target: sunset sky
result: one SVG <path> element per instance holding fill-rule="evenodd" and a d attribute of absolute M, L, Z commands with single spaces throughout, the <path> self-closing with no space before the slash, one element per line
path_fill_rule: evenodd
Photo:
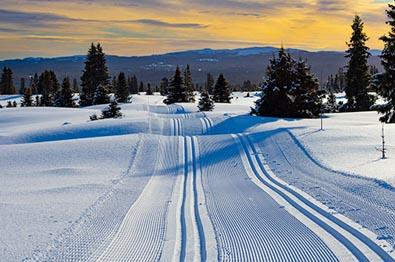
<path fill-rule="evenodd" d="M 368 45 L 375 50 L 383 47 L 378 38 L 387 32 L 385 11 L 387 4 L 395 1 L 383 0 L 256 0 L 174 0 L 168 1 L 158 0 L 0 0 L 0 59 L 17 58 L 32 56 L 58 56 L 76 54 L 85 54 L 90 43 L 100 41 L 107 53 L 119 55 L 140 55 L 164 53 L 170 51 L 205 48 L 232 48 L 252 46 L 278 46 L 283 43 L 286 47 L 295 47 L 310 50 L 344 50 L 351 31 L 350 25 L 355 14 L 359 14 L 365 22 L 366 32 L 370 38 Z"/>

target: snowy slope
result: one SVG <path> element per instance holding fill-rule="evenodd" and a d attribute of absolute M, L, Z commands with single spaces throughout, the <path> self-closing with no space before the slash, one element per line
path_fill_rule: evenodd
<path fill-rule="evenodd" d="M 88 122 L 89 115 L 100 112 L 104 105 L 81 109 L 39 108 L 13 108 L 0 110 L 0 180 L 5 182 L 0 184 L 0 257 L 6 261 L 19 261 L 27 257 L 40 261 L 212 261 L 216 260 L 237 261 L 307 261 L 393 260 L 392 253 L 395 234 L 395 191 L 388 183 L 393 183 L 394 153 L 390 146 L 394 144 L 394 127 L 388 126 L 389 159 L 378 161 L 379 153 L 375 148 L 380 142 L 380 126 L 375 113 L 331 114 L 324 119 L 325 131 L 318 131 L 319 120 L 278 119 L 253 117 L 246 114 L 256 98 L 236 93 L 231 104 L 217 105 L 214 112 L 196 113 L 196 104 L 163 105 L 161 96 L 134 96 L 132 104 L 122 104 L 123 119 Z"/>

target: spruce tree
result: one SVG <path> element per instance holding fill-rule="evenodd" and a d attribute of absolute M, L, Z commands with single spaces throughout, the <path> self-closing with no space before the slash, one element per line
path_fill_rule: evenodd
<path fill-rule="evenodd" d="M 38 82 L 38 90 L 41 95 L 42 95 L 41 100 L 41 106 L 53 106 L 54 104 L 55 95 L 59 88 L 59 84 L 57 79 L 55 73 L 52 71 L 45 70 L 40 76 Z"/>
<path fill-rule="evenodd" d="M 359 16 L 356 14 L 352 26 L 353 31 L 350 42 L 348 44 L 348 48 L 346 57 L 350 59 L 347 66 L 346 81 L 346 96 L 348 100 L 347 105 L 348 111 L 360 111 L 369 110 L 374 102 L 373 98 L 369 96 L 367 88 L 368 88 L 370 79 L 368 61 L 369 55 L 370 57 L 369 48 L 365 45 L 368 39 L 367 35 L 363 32 L 364 24 Z"/>
<path fill-rule="evenodd" d="M 338 107 L 335 94 L 332 92 L 330 92 L 328 96 L 326 106 L 325 105 L 326 112 L 334 113 L 338 111 Z"/>
<path fill-rule="evenodd" d="M 120 74 L 119 72 L 118 78 L 116 81 L 116 83 L 115 96 L 118 102 L 120 102 L 124 103 L 128 101 L 129 94 L 129 90 L 127 84 L 125 75 L 122 71 Z"/>
<path fill-rule="evenodd" d="M 214 87 L 213 94 L 213 101 L 217 103 L 230 103 L 231 98 L 231 92 L 229 84 L 222 73 L 221 73 L 218 78 L 216 83 Z"/>
<path fill-rule="evenodd" d="M 25 92 L 25 78 L 22 77 L 20 80 L 20 83 L 19 94 L 24 94 Z"/>
<path fill-rule="evenodd" d="M 69 77 L 67 77 L 63 79 L 63 80 L 61 89 L 57 92 L 55 103 L 56 106 L 61 107 L 74 107 L 73 94 Z"/>
<path fill-rule="evenodd" d="M 108 87 L 109 82 L 109 78 L 108 69 L 106 65 L 106 60 L 105 55 L 100 44 L 95 45 L 92 43 L 87 55 L 83 72 L 83 74 L 81 77 L 81 86 L 82 88 L 80 98 L 80 106 L 88 106 L 94 104 L 95 93 L 97 93 L 99 85 Z M 105 91 L 110 92 L 109 88 L 106 88 Z M 103 87 L 101 90 L 104 91 Z"/>
<path fill-rule="evenodd" d="M 208 73 L 207 76 L 205 87 L 207 91 L 210 95 L 213 93 L 214 79 L 212 75 L 210 74 L 212 73 Z"/>
<path fill-rule="evenodd" d="M 121 109 L 116 101 L 112 101 L 109 106 L 102 111 L 101 119 L 114 118 L 118 118 L 122 117 Z"/>
<path fill-rule="evenodd" d="M 294 116 L 295 108 L 293 103 L 294 99 L 290 94 L 290 91 L 295 87 L 295 76 L 294 72 L 295 62 L 287 52 L 286 52 L 283 47 L 279 50 L 278 57 L 271 58 L 266 74 L 266 79 L 263 85 L 262 90 L 261 98 L 256 102 L 256 106 L 252 113 L 262 116 L 274 116 L 279 117 L 290 116 Z"/>
<path fill-rule="evenodd" d="M 144 83 L 141 81 L 140 83 L 138 92 L 144 92 Z"/>
<path fill-rule="evenodd" d="M 73 80 L 73 84 L 72 91 L 74 93 L 78 93 L 80 92 L 78 83 L 77 79 L 74 78 Z"/>
<path fill-rule="evenodd" d="M 33 95 L 37 95 L 38 93 L 38 88 L 39 78 L 37 73 L 35 73 L 33 77 L 30 80 L 30 85 L 32 88 Z"/>
<path fill-rule="evenodd" d="M 169 85 L 167 98 L 163 102 L 167 104 L 172 104 L 178 102 L 187 102 L 187 97 L 185 88 L 184 84 L 179 67 L 177 66 L 174 76 L 171 81 Z"/>
<path fill-rule="evenodd" d="M 0 81 L 0 94 L 15 94 L 16 92 L 15 87 L 13 83 L 13 76 L 12 78 L 13 73 L 11 69 L 4 66 Z"/>
<path fill-rule="evenodd" d="M 24 91 L 24 93 L 22 101 L 21 106 L 27 107 L 31 107 L 33 103 L 32 94 L 32 88 L 30 87 L 26 87 Z"/>
<path fill-rule="evenodd" d="M 378 111 L 383 115 L 379 120 L 386 123 L 395 123 L 395 5 L 389 4 L 389 9 L 386 11 L 388 19 L 387 24 L 390 25 L 390 32 L 386 35 L 380 38 L 386 44 L 381 54 L 382 64 L 385 70 L 384 74 L 382 78 L 382 82 L 380 90 L 380 94 L 386 99 L 386 103 L 378 108 Z"/>
<path fill-rule="evenodd" d="M 161 79 L 160 86 L 160 93 L 163 97 L 164 96 L 168 95 L 168 90 L 169 82 L 167 78 L 165 77 Z"/>
<path fill-rule="evenodd" d="M 108 96 L 109 90 L 109 86 L 107 85 L 99 84 L 96 89 L 94 94 L 93 103 L 94 105 L 105 104 L 109 103 L 109 94 Z"/>
<path fill-rule="evenodd" d="M 136 76 L 134 75 L 130 78 L 129 87 L 129 93 L 132 94 L 137 94 L 138 92 L 138 81 Z"/>
<path fill-rule="evenodd" d="M 151 90 L 151 85 L 149 82 L 147 85 L 146 95 L 153 95 L 152 88 Z"/>
<path fill-rule="evenodd" d="M 321 108 L 321 100 L 318 93 L 319 85 L 318 79 L 311 73 L 311 69 L 304 60 L 300 59 L 295 65 L 295 87 L 289 93 L 293 99 L 293 102 L 295 110 L 295 116 L 303 118 L 311 118 L 316 117 L 320 114 Z"/>
<path fill-rule="evenodd" d="M 184 71 L 184 78 L 183 76 L 185 90 L 186 98 L 186 102 L 193 102 L 195 101 L 194 94 L 194 87 L 190 69 L 190 67 L 188 64 L 186 68 Z"/>
<path fill-rule="evenodd" d="M 214 103 L 210 96 L 206 90 L 205 90 L 201 92 L 201 96 L 199 101 L 198 106 L 199 111 L 212 111 L 214 108 Z"/>

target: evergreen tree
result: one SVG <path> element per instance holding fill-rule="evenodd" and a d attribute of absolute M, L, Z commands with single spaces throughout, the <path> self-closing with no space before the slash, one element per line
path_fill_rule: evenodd
<path fill-rule="evenodd" d="M 167 78 L 165 77 L 166 78 L 162 78 L 160 84 L 160 94 L 163 96 L 167 96 L 168 94 L 168 90 L 169 82 Z"/>
<path fill-rule="evenodd" d="M 332 92 L 330 92 L 328 97 L 327 102 L 325 106 L 325 111 L 327 112 L 334 113 L 338 111 L 338 107 L 335 94 Z"/>
<path fill-rule="evenodd" d="M 139 92 L 144 92 L 144 84 L 141 80 L 139 88 Z"/>
<path fill-rule="evenodd" d="M 82 88 L 80 98 L 80 106 L 88 106 L 94 104 L 94 99 L 96 94 L 98 90 L 99 85 L 108 87 L 109 82 L 109 78 L 108 69 L 106 65 L 106 60 L 105 55 L 100 44 L 96 46 L 92 43 L 90 48 L 88 52 L 83 73 L 81 77 L 81 86 Z M 107 88 L 101 88 L 102 91 L 108 92 L 111 91 Z M 107 95 L 108 93 L 104 94 Z"/>
<path fill-rule="evenodd" d="M 195 101 L 194 94 L 194 87 L 193 82 L 189 65 L 188 64 L 184 72 L 184 76 L 183 81 L 184 79 L 184 84 L 186 96 L 186 101 L 189 102 L 193 102 Z"/>
<path fill-rule="evenodd" d="M 187 102 L 187 97 L 185 88 L 184 84 L 179 67 L 177 66 L 174 76 L 171 81 L 169 85 L 168 93 L 167 97 L 164 102 L 164 103 L 168 104 L 172 104 L 178 102 Z"/>
<path fill-rule="evenodd" d="M 61 88 L 57 93 L 55 103 L 56 106 L 61 107 L 74 107 L 73 94 L 69 77 L 67 77 L 63 79 L 62 87 Z"/>
<path fill-rule="evenodd" d="M 52 106 L 54 105 L 54 101 L 55 95 L 59 88 L 59 84 L 57 79 L 55 73 L 52 71 L 45 70 L 40 76 L 38 82 L 38 90 L 41 95 L 42 93 L 41 102 L 40 106 Z"/>
<path fill-rule="evenodd" d="M 214 108 L 214 103 L 210 96 L 206 90 L 205 90 L 201 92 L 201 97 L 199 101 L 198 106 L 199 111 L 212 111 Z"/>
<path fill-rule="evenodd" d="M 117 84 L 117 77 L 115 76 L 114 75 L 112 79 L 112 83 L 111 87 L 109 91 L 110 93 L 114 93 L 116 92 Z"/>
<path fill-rule="evenodd" d="M 367 88 L 368 88 L 370 79 L 368 61 L 369 55 L 370 57 L 369 48 L 365 45 L 368 39 L 367 35 L 363 32 L 364 24 L 358 14 L 354 19 L 352 27 L 353 31 L 350 42 L 348 45 L 347 55 L 346 56 L 349 60 L 347 68 L 346 79 L 346 96 L 348 100 L 347 107 L 349 111 L 358 111 L 369 110 L 374 102 L 373 98 L 369 96 Z"/>
<path fill-rule="evenodd" d="M 222 73 L 221 73 L 218 78 L 216 83 L 214 87 L 213 94 L 213 98 L 214 102 L 219 103 L 230 103 L 231 98 L 231 92 L 229 84 Z"/>
<path fill-rule="evenodd" d="M 134 75 L 130 78 L 129 87 L 129 93 L 132 94 L 137 94 L 138 92 L 138 81 L 136 76 Z"/>
<path fill-rule="evenodd" d="M 22 106 L 27 107 L 31 107 L 33 103 L 32 94 L 32 88 L 30 87 L 26 87 L 24 91 L 24 94 L 23 99 L 21 105 Z"/>
<path fill-rule="evenodd" d="M 387 24 L 389 24 L 391 28 L 389 34 L 382 37 L 381 38 L 385 45 L 381 56 L 382 60 L 382 64 L 385 70 L 384 74 L 382 78 L 382 82 L 380 90 L 380 94 L 386 99 L 386 103 L 378 108 L 377 108 L 379 112 L 384 115 L 380 119 L 380 121 L 388 123 L 395 123 L 395 5 L 389 4 L 389 9 L 386 11 L 388 19 Z"/>
<path fill-rule="evenodd" d="M 37 95 L 35 97 L 35 106 L 37 106 L 37 107 L 41 105 L 40 97 Z"/>
<path fill-rule="evenodd" d="M 121 109 L 116 101 L 112 101 L 108 107 L 102 111 L 101 119 L 112 118 L 118 118 L 122 117 Z"/>
<path fill-rule="evenodd" d="M 109 97 L 108 93 L 109 93 L 108 89 L 109 89 L 108 85 L 99 84 L 96 89 L 94 95 L 93 103 L 94 105 L 105 104 L 109 103 Z"/>
<path fill-rule="evenodd" d="M 147 85 L 146 95 L 153 95 L 152 88 L 151 90 L 151 85 L 149 82 Z"/>
<path fill-rule="evenodd" d="M 129 94 L 129 90 L 127 84 L 125 75 L 122 71 L 120 74 L 119 72 L 118 78 L 116 81 L 116 83 L 115 96 L 118 102 L 120 102 L 124 103 L 128 101 Z"/>
<path fill-rule="evenodd" d="M 12 78 L 13 73 L 11 69 L 4 66 L 0 81 L 0 94 L 15 94 L 16 92 L 15 87 L 13 83 L 13 76 Z"/>
<path fill-rule="evenodd" d="M 20 80 L 20 83 L 19 94 L 24 94 L 25 92 L 25 78 L 22 77 Z"/>
<path fill-rule="evenodd" d="M 289 94 L 293 101 L 295 111 L 294 115 L 297 117 L 306 118 L 311 118 L 316 117 L 320 114 L 321 108 L 321 100 L 318 93 L 319 85 L 318 79 L 311 73 L 311 68 L 307 65 L 305 61 L 300 59 L 295 65 L 295 79 L 294 88 L 290 90 Z"/>
<path fill-rule="evenodd" d="M 266 80 L 263 85 L 261 97 L 256 103 L 256 108 L 251 112 L 261 116 L 289 117 L 293 117 L 297 116 L 297 112 L 302 110 L 296 106 L 295 102 L 297 98 L 296 95 L 300 92 L 296 90 L 300 88 L 302 80 L 296 83 L 297 79 L 295 71 L 296 63 L 291 57 L 290 54 L 285 51 L 283 47 L 279 50 L 278 57 L 271 58 L 266 74 L 267 75 Z"/>
<path fill-rule="evenodd" d="M 74 78 L 73 81 L 72 92 L 74 93 L 78 93 L 80 92 L 78 82 L 76 78 Z"/>
<path fill-rule="evenodd" d="M 208 72 L 207 77 L 205 87 L 207 91 L 210 95 L 213 93 L 214 80 L 213 76 L 209 73 Z"/>
<path fill-rule="evenodd" d="M 33 95 L 37 95 L 38 93 L 38 88 L 39 78 L 37 73 L 35 73 L 33 77 L 30 78 L 30 87 L 32 87 L 32 91 Z"/>

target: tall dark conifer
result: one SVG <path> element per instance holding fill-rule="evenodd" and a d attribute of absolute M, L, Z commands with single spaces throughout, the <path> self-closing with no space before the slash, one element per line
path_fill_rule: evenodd
<path fill-rule="evenodd" d="M 129 93 L 132 94 L 137 94 L 138 92 L 138 81 L 136 76 L 134 75 L 130 78 L 129 85 Z"/>
<path fill-rule="evenodd" d="M 32 93 L 32 88 L 30 87 L 26 87 L 24 91 L 23 100 L 22 98 L 21 106 L 27 107 L 31 107 L 33 102 Z"/>
<path fill-rule="evenodd" d="M 62 84 L 61 89 L 57 92 L 55 101 L 55 105 L 59 107 L 74 107 L 73 95 L 73 91 L 71 85 L 69 77 L 65 77 L 67 78 L 64 78 Z"/>
<path fill-rule="evenodd" d="M 185 90 L 186 96 L 186 101 L 189 102 L 193 102 L 195 101 L 194 94 L 194 87 L 191 73 L 189 64 L 184 71 L 184 78 L 183 76 Z"/>
<path fill-rule="evenodd" d="M 216 83 L 214 87 L 213 94 L 213 98 L 214 102 L 219 103 L 230 103 L 231 97 L 232 99 L 231 94 L 230 86 L 229 84 L 222 73 L 221 73 L 218 78 Z"/>
<path fill-rule="evenodd" d="M 108 87 L 109 82 L 109 78 L 108 69 L 106 65 L 106 60 L 105 55 L 100 44 L 95 45 L 92 43 L 87 55 L 85 63 L 85 67 L 83 73 L 81 77 L 81 86 L 82 88 L 80 98 L 80 106 L 88 106 L 93 104 L 94 100 L 95 94 L 101 91 L 109 92 L 110 91 Z M 97 90 L 99 86 L 106 87 L 105 89 Z"/>
<path fill-rule="evenodd" d="M 40 101 L 40 105 L 43 106 L 53 106 L 54 104 L 55 95 L 57 92 L 59 88 L 59 84 L 56 75 L 53 71 L 49 70 L 45 70 L 40 76 L 39 78 L 38 85 L 38 91 L 42 96 Z"/>
<path fill-rule="evenodd" d="M 4 66 L 0 81 L 0 94 L 15 94 L 16 92 L 15 87 L 13 83 L 13 76 L 12 78 L 13 73 L 11 69 Z"/>
<path fill-rule="evenodd" d="M 121 74 L 120 72 L 116 81 L 115 96 L 118 102 L 120 102 L 124 103 L 128 101 L 129 94 L 129 90 L 127 84 L 126 78 L 124 73 L 122 71 Z"/>
<path fill-rule="evenodd" d="M 386 11 L 388 19 L 387 24 L 390 25 L 390 32 L 386 35 L 380 38 L 385 44 L 381 57 L 383 66 L 385 70 L 380 88 L 380 94 L 386 99 L 386 103 L 378 108 L 379 112 L 384 115 L 379 119 L 383 122 L 390 123 L 395 123 L 395 5 L 389 3 L 389 9 Z"/>
<path fill-rule="evenodd" d="M 212 111 L 214 108 L 214 103 L 210 96 L 206 90 L 204 90 L 201 92 L 201 96 L 199 101 L 198 106 L 199 111 Z"/>
<path fill-rule="evenodd" d="M 187 96 L 185 88 L 183 79 L 181 75 L 181 72 L 178 66 L 177 67 L 174 76 L 171 81 L 169 85 L 168 93 L 167 97 L 164 102 L 167 104 L 170 104 L 178 102 L 187 102 Z"/>
<path fill-rule="evenodd" d="M 207 77 L 205 85 L 205 87 L 209 95 L 210 93 L 210 96 L 213 92 L 214 83 L 214 79 L 211 73 L 207 73 Z"/>
<path fill-rule="evenodd" d="M 346 57 L 349 58 L 346 75 L 346 96 L 348 100 L 346 111 L 358 111 L 369 110 L 374 102 L 373 98 L 370 97 L 367 89 L 369 85 L 370 77 L 368 62 L 368 59 L 370 55 L 369 48 L 365 45 L 368 39 L 367 35 L 363 32 L 364 24 L 360 17 L 356 15 L 353 22 L 352 27 L 353 32 L 349 43 Z M 337 78 L 335 82 L 339 82 Z"/>
<path fill-rule="evenodd" d="M 168 91 L 169 83 L 168 78 L 165 77 L 161 79 L 160 86 L 160 93 L 163 97 L 164 96 L 168 95 Z"/>
<path fill-rule="evenodd" d="M 19 94 L 24 94 L 25 90 L 25 79 L 23 76 L 20 80 L 20 83 Z"/>

